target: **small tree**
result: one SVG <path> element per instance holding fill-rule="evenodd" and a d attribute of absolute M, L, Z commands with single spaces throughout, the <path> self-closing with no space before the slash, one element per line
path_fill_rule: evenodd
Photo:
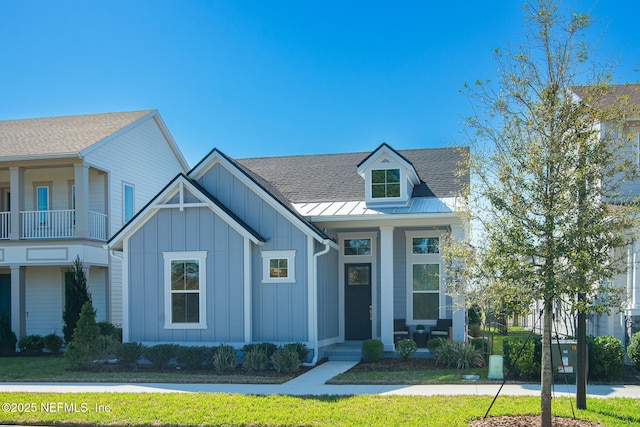
<path fill-rule="evenodd" d="M 101 350 L 100 345 L 100 331 L 96 323 L 95 318 L 96 312 L 89 300 L 83 305 L 72 340 L 67 346 L 66 356 L 74 367 L 81 368 L 88 368 L 99 355 Z"/>
<path fill-rule="evenodd" d="M 63 314 L 63 319 L 64 323 L 63 332 L 65 340 L 68 344 L 72 339 L 73 333 L 77 325 L 81 310 L 86 302 L 91 302 L 91 297 L 88 291 L 86 275 L 84 271 L 82 262 L 78 256 L 73 262 L 73 266 L 70 271 L 73 275 L 73 280 L 65 286 L 65 308 Z"/>

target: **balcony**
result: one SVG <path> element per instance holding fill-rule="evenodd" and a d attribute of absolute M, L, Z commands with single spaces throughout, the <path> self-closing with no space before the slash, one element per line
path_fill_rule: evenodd
<path fill-rule="evenodd" d="M 20 211 L 21 225 L 20 239 L 64 239 L 76 237 L 75 220 L 75 210 L 47 210 L 45 211 Z M 89 211 L 88 223 L 89 233 L 89 238 L 103 241 L 107 241 L 107 215 L 91 211 Z M 11 220 L 9 212 L 0 212 L 0 239 L 9 239 Z"/>

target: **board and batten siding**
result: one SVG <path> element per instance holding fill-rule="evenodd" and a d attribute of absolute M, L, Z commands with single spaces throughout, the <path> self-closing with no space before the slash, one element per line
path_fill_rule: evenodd
<path fill-rule="evenodd" d="M 337 275 L 338 269 L 338 258 L 339 252 L 335 250 L 331 250 L 326 254 L 319 257 L 317 269 L 318 276 L 317 293 L 318 333 L 318 339 L 323 340 L 333 338 L 339 337 L 339 281 Z M 316 248 L 316 252 L 320 252 L 321 248 Z"/>
<path fill-rule="evenodd" d="M 288 342 L 297 341 L 307 342 L 308 338 L 308 262 L 307 235 L 275 209 L 270 203 L 266 201 L 218 162 L 198 180 L 202 186 L 252 228 L 267 240 L 262 247 L 252 247 L 252 341 Z M 295 283 L 262 283 L 262 251 L 284 251 L 295 250 Z"/>
<path fill-rule="evenodd" d="M 244 340 L 243 246 L 244 238 L 224 221 L 208 208 L 188 208 L 181 212 L 177 209 L 161 209 L 135 233 L 129 239 L 129 328 L 131 341 L 152 342 L 216 343 L 221 342 L 240 342 Z M 164 252 L 178 252 L 183 251 L 203 251 L 207 252 L 206 265 L 206 309 L 207 329 L 165 329 L 165 314 Z"/>

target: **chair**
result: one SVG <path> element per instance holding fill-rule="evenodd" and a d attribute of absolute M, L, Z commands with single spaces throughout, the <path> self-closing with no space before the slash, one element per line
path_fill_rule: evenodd
<path fill-rule="evenodd" d="M 406 324 L 406 319 L 394 319 L 394 344 L 400 340 L 409 338 L 409 329 Z"/>
<path fill-rule="evenodd" d="M 444 338 L 451 339 L 452 319 L 438 319 L 436 325 L 431 327 L 429 332 L 430 336 L 429 339 L 438 338 Z"/>

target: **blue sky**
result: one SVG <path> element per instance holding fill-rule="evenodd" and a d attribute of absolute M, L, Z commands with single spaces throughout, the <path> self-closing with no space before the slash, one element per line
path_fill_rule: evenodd
<path fill-rule="evenodd" d="M 464 83 L 495 76 L 492 49 L 518 43 L 523 30 L 522 1 L 500 0 L 466 1 L 348 1 L 210 0 L 96 1 L 0 0 L 0 120 L 145 109 L 158 109 L 191 166 L 215 147 L 235 158 L 246 157 L 358 151 L 371 151 L 384 141 L 398 149 L 463 145 L 461 118 L 469 113 L 467 99 L 459 93 Z M 621 55 L 617 82 L 639 81 L 640 45 L 637 30 L 640 2 L 615 0 L 585 1 L 565 1 L 562 6 L 575 10 L 589 10 L 600 22 L 590 34 L 604 37 L 599 46 L 600 53 Z"/>

